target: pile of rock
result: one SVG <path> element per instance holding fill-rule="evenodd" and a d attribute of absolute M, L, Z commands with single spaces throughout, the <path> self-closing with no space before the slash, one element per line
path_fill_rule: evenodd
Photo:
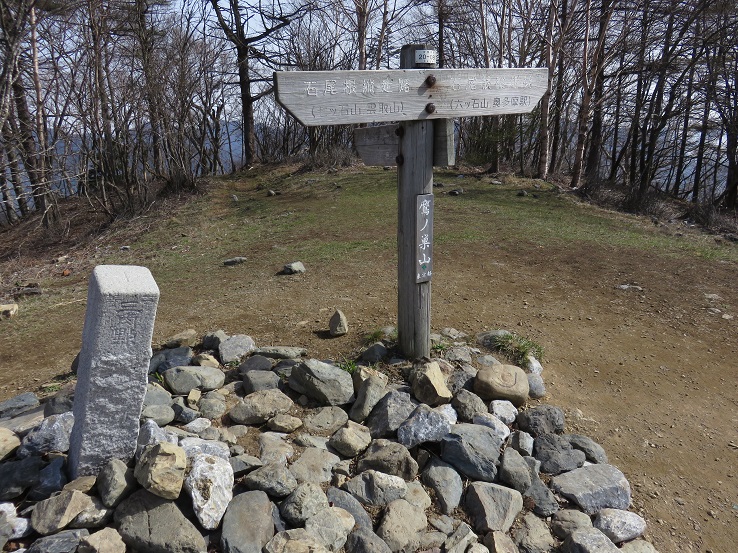
<path fill-rule="evenodd" d="M 290 347 L 257 347 L 251 337 L 214 332 L 200 338 L 192 330 L 173 337 L 152 359 L 135 460 L 129 464 L 113 459 L 96 475 L 67 480 L 66 457 L 73 420 L 73 390 L 63 391 L 43 404 L 30 392 L 0 403 L 0 503 L 0 544 L 10 541 L 11 550 L 27 547 L 29 553 L 153 552 L 194 553 L 219 550 L 225 553 L 268 552 L 506 552 L 655 552 L 642 538 L 646 521 L 629 510 L 631 486 L 597 443 L 582 435 L 566 434 L 563 410 L 550 405 L 529 406 L 529 399 L 542 394 L 541 364 L 531 358 L 526 369 L 504 364 L 465 342 L 460 332 L 445 329 L 446 340 L 457 340 L 439 359 L 413 364 L 390 358 L 386 344 L 377 343 L 365 352 L 352 374 L 333 363 L 308 358 L 305 349 Z M 495 332 L 477 335 L 478 346 L 491 345 Z M 403 382 L 390 382 L 385 373 L 405 375 Z M 383 365 L 361 364 L 384 356 Z"/>

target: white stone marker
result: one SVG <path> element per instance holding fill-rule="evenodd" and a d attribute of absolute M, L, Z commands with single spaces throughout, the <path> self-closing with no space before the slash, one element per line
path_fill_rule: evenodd
<path fill-rule="evenodd" d="M 74 412 L 75 421 L 70 440 L 69 463 L 71 479 L 86 475 L 96 475 L 109 460 L 116 458 L 127 462 L 134 456 L 139 429 L 139 419 L 146 388 L 149 363 L 152 353 L 151 342 L 159 296 L 158 287 L 147 267 L 102 265 L 95 268 L 89 282 L 86 314 L 78 366 L 78 380 L 75 393 Z"/>

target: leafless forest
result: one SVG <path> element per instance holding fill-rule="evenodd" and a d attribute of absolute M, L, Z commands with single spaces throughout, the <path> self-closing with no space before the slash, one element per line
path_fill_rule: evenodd
<path fill-rule="evenodd" d="M 0 0 L 0 221 L 7 225 L 41 211 L 45 226 L 55 227 L 59 198 L 78 194 L 112 218 L 141 209 L 162 186 L 174 191 L 193 188 L 198 177 L 236 171 L 253 164 L 301 157 L 314 163 L 340 164 L 352 158 L 350 126 L 306 129 L 286 115 L 273 99 L 272 71 L 396 68 L 402 44 L 427 43 L 438 49 L 441 67 L 549 67 L 548 91 L 535 111 L 529 115 L 468 118 L 457 121 L 458 157 L 466 162 L 546 179 L 555 176 L 590 194 L 604 184 L 624 190 L 624 208 L 639 211 L 657 194 L 668 194 L 711 209 L 735 210 L 738 202 L 738 2 L 731 0 L 189 0 Z"/>

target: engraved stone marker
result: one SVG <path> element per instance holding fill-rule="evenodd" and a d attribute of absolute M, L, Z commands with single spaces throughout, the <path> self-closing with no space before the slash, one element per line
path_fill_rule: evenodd
<path fill-rule="evenodd" d="M 147 373 L 152 352 L 151 343 L 160 290 L 146 267 L 103 265 L 95 268 L 89 282 L 87 306 L 78 369 L 78 381 L 75 392 L 74 411 L 75 420 L 70 442 L 69 457 L 70 474 L 72 478 L 87 475 L 95 475 L 113 457 L 127 462 L 134 456 L 139 428 L 139 419 L 147 384 Z"/>

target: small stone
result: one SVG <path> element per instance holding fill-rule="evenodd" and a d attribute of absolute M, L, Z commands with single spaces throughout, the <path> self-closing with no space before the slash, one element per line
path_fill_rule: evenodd
<path fill-rule="evenodd" d="M 388 378 L 384 375 L 380 376 L 371 375 L 360 383 L 356 396 L 356 400 L 350 409 L 349 416 L 353 421 L 362 422 L 368 417 L 372 410 L 387 392 L 386 386 Z M 356 381 L 354 378 L 354 385 L 356 390 Z"/>
<path fill-rule="evenodd" d="M 328 553 L 329 550 L 314 536 L 308 532 L 305 528 L 298 528 L 279 532 L 263 547 L 263 553 Z"/>
<path fill-rule="evenodd" d="M 344 410 L 336 406 L 330 406 L 317 409 L 311 410 L 304 416 L 304 427 L 307 431 L 318 434 L 332 434 L 345 425 L 348 421 L 348 416 Z"/>
<path fill-rule="evenodd" d="M 619 553 L 621 550 L 614 545 L 603 533 L 594 528 L 576 530 L 568 536 L 561 547 L 562 553 Z"/>
<path fill-rule="evenodd" d="M 276 498 L 282 498 L 287 496 L 297 487 L 298 483 L 295 478 L 287 468 L 279 464 L 267 464 L 249 473 L 244 479 L 244 483 L 249 489 L 263 491 L 269 495 Z"/>
<path fill-rule="evenodd" d="M 403 499 L 398 499 L 389 503 L 385 511 L 381 522 L 377 530 L 377 535 L 384 540 L 393 552 L 399 551 L 409 543 L 418 533 L 426 528 L 427 524 L 427 519 L 423 510 L 416 507 Z"/>
<path fill-rule="evenodd" d="M 476 543 L 478 536 L 474 533 L 469 525 L 463 522 L 461 522 L 453 534 L 446 539 L 444 543 L 444 551 L 447 553 L 465 553 L 471 544 Z"/>
<path fill-rule="evenodd" d="M 76 553 L 82 539 L 89 535 L 89 531 L 85 529 L 77 529 L 75 530 L 65 530 L 56 534 L 38 539 L 33 542 L 28 549 L 22 550 L 28 553 Z"/>
<path fill-rule="evenodd" d="M 342 508 L 351 513 L 354 518 L 357 525 L 372 531 L 373 527 L 372 521 L 367 512 L 358 500 L 352 495 L 346 491 L 334 487 L 327 489 L 327 499 L 331 505 Z"/>
<path fill-rule="evenodd" d="M 276 432 L 292 433 L 303 425 L 302 419 L 285 414 L 280 414 L 270 419 L 267 424 L 270 429 Z"/>
<path fill-rule="evenodd" d="M 364 424 L 369 428 L 373 438 L 387 438 L 391 437 L 395 434 L 398 427 L 407 419 L 417 406 L 418 404 L 408 393 L 399 391 L 391 391 L 383 396 L 373 409 L 366 419 Z"/>
<path fill-rule="evenodd" d="M 341 551 L 346 541 L 349 533 L 354 526 L 355 522 L 354 517 L 347 511 L 338 507 L 329 507 L 322 510 L 309 518 L 305 523 L 305 530 L 314 536 L 330 551 Z"/>
<path fill-rule="evenodd" d="M 432 407 L 450 402 L 452 398 L 452 394 L 446 385 L 440 368 L 438 362 L 431 362 L 420 365 L 414 368 L 410 375 L 410 382 L 415 398 L 419 401 Z"/>
<path fill-rule="evenodd" d="M 238 454 L 240 455 L 233 456 L 229 458 L 229 463 L 230 463 L 234 473 L 234 477 L 240 477 L 264 465 L 263 463 L 259 458 L 245 454 Z"/>
<path fill-rule="evenodd" d="M 615 543 L 630 541 L 643 535 L 646 529 L 646 521 L 641 517 L 635 513 L 623 510 L 605 508 L 598 512 L 593 522 L 593 526 L 605 534 L 609 539 Z"/>
<path fill-rule="evenodd" d="M 165 426 L 173 421 L 174 421 L 176 414 L 173 408 L 168 405 L 150 405 L 143 408 L 141 415 L 141 419 L 150 419 L 160 426 Z"/>
<path fill-rule="evenodd" d="M 385 505 L 397 499 L 404 497 L 407 492 L 407 486 L 405 482 L 402 478 L 372 470 L 367 470 L 353 477 L 344 487 L 350 493 L 365 505 Z"/>
<path fill-rule="evenodd" d="M 18 314 L 19 308 L 18 304 L 14 303 L 7 304 L 0 304 L 0 320 L 12 318 Z"/>
<path fill-rule="evenodd" d="M 495 531 L 496 532 L 491 532 L 485 535 L 483 542 L 492 553 L 519 553 L 518 548 L 512 540 L 506 533 Z"/>
<path fill-rule="evenodd" d="M 541 519 L 530 512 L 523 517 L 521 526 L 515 531 L 515 541 L 521 552 L 528 553 L 548 553 L 555 548 L 556 543 L 545 522 Z"/>
<path fill-rule="evenodd" d="M 329 331 L 330 335 L 336 337 L 345 335 L 348 331 L 348 325 L 346 317 L 342 311 L 337 309 L 332 316 L 329 322 Z"/>
<path fill-rule="evenodd" d="M 554 477 L 551 482 L 552 489 L 575 503 L 586 513 L 592 515 L 605 508 L 620 509 L 624 510 L 629 507 L 631 498 L 630 486 L 623 473 L 613 466 L 604 464 L 597 464 L 583 467 Z"/>
<path fill-rule="evenodd" d="M 493 400 L 489 406 L 489 411 L 507 425 L 510 425 L 514 423 L 518 414 L 517 408 L 508 400 Z"/>
<path fill-rule="evenodd" d="M 235 496 L 228 506 L 222 522 L 222 529 L 220 541 L 221 550 L 225 553 L 261 553 L 264 546 L 271 540 L 275 533 L 272 515 L 273 505 L 264 491 L 249 491 Z"/>
<path fill-rule="evenodd" d="M 559 433 L 563 432 L 565 425 L 564 411 L 557 407 L 549 405 L 540 405 L 519 413 L 517 420 L 520 430 L 525 431 L 531 434 L 535 437 L 547 433 Z"/>
<path fill-rule="evenodd" d="M 523 405 L 528 398 L 529 389 L 527 376 L 523 370 L 513 365 L 494 365 L 480 369 L 476 376 L 474 384 L 474 392 L 484 400 L 505 399 L 517 406 Z"/>
<path fill-rule="evenodd" d="M 312 482 L 317 484 L 330 482 L 332 474 L 332 468 L 340 462 L 340 458 L 336 455 L 326 450 L 318 448 L 307 448 L 302 454 L 299 459 L 292 464 L 289 469 L 298 482 Z"/>
<path fill-rule="evenodd" d="M 296 489 L 288 495 L 286 499 L 280 504 L 280 511 L 285 520 L 294 526 L 303 526 L 308 518 L 329 507 L 329 503 L 327 497 L 318 484 L 307 482 L 298 485 Z"/>
<path fill-rule="evenodd" d="M 587 460 L 593 463 L 604 464 L 608 463 L 607 455 L 602 447 L 589 437 L 575 434 L 569 434 L 561 436 L 565 439 L 575 448 L 584 452 Z"/>
<path fill-rule="evenodd" d="M 355 553 L 391 553 L 391 548 L 369 528 L 358 526 L 349 534 L 346 544 L 346 550 Z"/>
<path fill-rule="evenodd" d="M 523 509 L 523 502 L 522 495 L 515 490 L 487 482 L 473 482 L 467 489 L 465 504 L 465 509 L 474 522 L 475 531 L 483 533 L 498 531 L 507 532 L 518 514 Z"/>
<path fill-rule="evenodd" d="M 529 355 L 526 360 L 527 362 L 526 368 L 528 372 L 534 374 L 541 375 L 543 371 L 543 368 L 540 362 L 533 356 Z"/>
<path fill-rule="evenodd" d="M 102 469 L 97 478 L 96 485 L 97 491 L 104 505 L 111 508 L 116 506 L 123 499 L 132 493 L 136 488 L 136 482 L 133 469 L 129 468 L 124 462 L 118 459 L 111 459 Z"/>
<path fill-rule="evenodd" d="M 218 368 L 203 366 L 178 366 L 165 370 L 162 374 L 165 383 L 170 391 L 178 395 L 186 395 L 194 388 L 205 391 L 218 389 L 223 386 L 225 379 L 225 374 Z"/>
<path fill-rule="evenodd" d="M 398 441 L 407 448 L 411 448 L 426 442 L 439 442 L 450 430 L 452 425 L 447 417 L 442 413 L 435 411 L 425 404 L 420 404 L 405 421 L 398 427 L 397 432 Z"/>
<path fill-rule="evenodd" d="M 258 438 L 260 449 L 260 455 L 261 461 L 265 464 L 271 464 L 275 463 L 285 465 L 294 454 L 294 448 L 286 441 L 287 435 L 283 433 L 273 432 L 262 432 Z"/>
<path fill-rule="evenodd" d="M 69 526 L 71 528 L 96 528 L 105 526 L 113 519 L 114 509 L 106 507 L 99 498 L 93 496 L 91 499 L 91 504 L 76 516 Z"/>
<path fill-rule="evenodd" d="M 478 413 L 473 416 L 472 420 L 473 424 L 485 426 L 491 429 L 502 442 L 510 435 L 510 429 L 504 422 L 494 415 L 490 413 Z"/>
<path fill-rule="evenodd" d="M 287 360 L 294 359 L 298 359 L 307 355 L 307 350 L 304 348 L 288 346 L 267 346 L 254 349 L 254 353 L 269 358 Z"/>
<path fill-rule="evenodd" d="M 648 542 L 644 540 L 639 539 L 623 544 L 620 550 L 619 549 L 620 553 L 658 553 L 654 546 Z"/>
<path fill-rule="evenodd" d="M 529 393 L 529 397 L 533 399 L 538 399 L 543 398 L 546 394 L 546 390 L 544 382 L 542 376 L 537 374 L 531 373 L 527 374 Z"/>
<path fill-rule="evenodd" d="M 517 450 L 521 455 L 528 456 L 532 456 L 534 445 L 534 438 L 526 432 L 520 431 L 516 431 L 511 434 L 510 446 Z"/>
<path fill-rule="evenodd" d="M 254 392 L 246 397 L 229 411 L 228 415 L 235 423 L 248 425 L 263 424 L 276 415 L 285 413 L 290 410 L 293 405 L 292 400 L 279 390 L 274 389 L 260 391 Z"/>
<path fill-rule="evenodd" d="M 285 264 L 283 268 L 282 273 L 286 275 L 301 274 L 306 272 L 306 269 L 303 263 L 299 261 Z"/>
<path fill-rule="evenodd" d="M 452 466 L 438 459 L 434 458 L 430 462 L 422 474 L 422 482 L 434 490 L 439 503 L 439 507 L 444 514 L 451 514 L 460 502 L 463 491 L 463 481 L 459 475 Z"/>
<path fill-rule="evenodd" d="M 183 485 L 192 498 L 195 513 L 201 525 L 206 529 L 213 530 L 218 527 L 229 503 L 233 497 L 232 491 L 234 482 L 233 470 L 229 462 L 219 457 L 204 454 L 200 454 L 193 459 L 190 471 Z"/>
<path fill-rule="evenodd" d="M 201 353 L 194 356 L 191 361 L 193 365 L 213 367 L 214 368 L 220 368 L 220 364 L 218 360 L 212 355 L 207 353 Z"/>
<path fill-rule="evenodd" d="M 350 402 L 354 399 L 353 381 L 349 374 L 335 365 L 331 365 L 311 358 L 299 364 L 293 368 L 289 378 L 289 386 L 298 393 L 302 393 L 324 405 L 343 405 Z"/>
<path fill-rule="evenodd" d="M 430 497 L 423 487 L 421 483 L 417 481 L 407 482 L 407 492 L 403 499 L 404 499 L 413 505 L 423 510 L 430 508 L 432 504 L 432 501 Z"/>
<path fill-rule="evenodd" d="M 211 427 L 212 424 L 210 420 L 205 418 L 198 418 L 184 426 L 183 429 L 194 434 L 198 434 L 203 431 Z"/>
<path fill-rule="evenodd" d="M 105 528 L 101 530 L 83 538 L 80 542 L 77 551 L 79 553 L 126 553 L 126 546 L 120 534 L 113 528 Z"/>
<path fill-rule="evenodd" d="M 235 256 L 237 257 L 230 258 L 223 261 L 223 265 L 226 266 L 233 266 L 241 264 L 246 262 L 248 258 L 241 256 Z"/>
<path fill-rule="evenodd" d="M 503 483 L 523 494 L 524 494 L 531 484 L 531 475 L 527 464 L 521 455 L 514 449 L 507 447 L 502 455 L 502 462 L 499 471 L 499 480 Z"/>
<path fill-rule="evenodd" d="M 478 413 L 487 413 L 488 409 L 486 404 L 479 396 L 472 392 L 465 389 L 460 389 L 452 400 L 451 405 L 456 411 L 460 420 L 468 423 L 472 422 L 474 416 Z"/>
<path fill-rule="evenodd" d="M 198 344 L 198 335 L 195 329 L 187 329 L 170 337 L 164 342 L 163 347 L 168 349 L 172 349 L 185 346 L 186 347 L 192 347 Z"/>
<path fill-rule="evenodd" d="M 32 455 L 40 455 L 51 452 L 68 452 L 70 445 L 70 438 L 74 422 L 74 416 L 72 412 L 68 412 L 57 415 L 53 415 L 44 419 L 40 426 L 27 434 L 23 439 L 20 447 L 15 454 L 19 458 L 23 458 Z"/>
<path fill-rule="evenodd" d="M 352 421 L 348 421 L 345 426 L 341 428 L 332 435 L 328 443 L 332 447 L 341 454 L 347 457 L 354 457 L 365 451 L 371 443 L 371 436 L 368 428 Z"/>
<path fill-rule="evenodd" d="M 580 511 L 573 509 L 562 509 L 553 514 L 551 525 L 552 530 L 555 536 L 564 541 L 571 533 L 577 530 L 591 528 L 593 523 L 588 515 Z"/>
<path fill-rule="evenodd" d="M 492 429 L 483 426 L 463 423 L 452 426 L 451 430 L 442 440 L 441 458 L 452 465 L 464 475 L 470 479 L 491 482 L 495 480 L 497 469 L 496 465 L 500 454 L 500 449 L 502 442 Z"/>
<path fill-rule="evenodd" d="M 367 348 L 361 355 L 361 361 L 368 364 L 373 364 L 381 362 L 389 353 L 385 345 L 381 342 L 376 342 Z"/>
<path fill-rule="evenodd" d="M 252 371 L 245 372 L 243 378 L 243 393 L 246 395 L 259 391 L 274 389 L 278 388 L 281 381 L 280 376 L 271 370 L 266 371 L 262 370 L 250 370 Z"/>
<path fill-rule="evenodd" d="M 535 458 L 541 461 L 541 468 L 542 472 L 554 475 L 573 470 L 583 465 L 586 459 L 585 454 L 581 451 L 573 449 L 568 441 L 556 434 L 543 434 L 536 438 L 534 444 L 534 454 Z"/>
<path fill-rule="evenodd" d="M 221 363 L 225 365 L 229 363 L 240 362 L 243 357 L 255 349 L 255 345 L 254 341 L 250 336 L 244 335 L 234 335 L 221 342 L 218 347 L 218 350 Z"/>
<path fill-rule="evenodd" d="M 418 470 L 418 464 L 412 456 L 407 448 L 401 444 L 384 439 L 378 439 L 373 441 L 357 464 L 356 472 L 362 472 L 371 469 L 403 478 L 404 480 L 411 481 L 416 477 Z"/>
<path fill-rule="evenodd" d="M 249 372 L 254 371 L 271 371 L 273 368 L 273 360 L 260 354 L 253 354 L 245 359 L 239 366 L 238 369 L 239 374 L 244 375 Z"/>
<path fill-rule="evenodd" d="M 38 502 L 35 507 L 31 516 L 31 525 L 39 534 L 44 535 L 55 533 L 69 525 L 76 516 L 91 505 L 92 501 L 90 497 L 81 492 L 73 491 L 63 491 L 59 494 L 48 499 Z"/>
<path fill-rule="evenodd" d="M 175 499 L 179 496 L 184 480 L 184 474 L 187 464 L 187 458 L 185 452 L 182 448 L 169 443 L 164 442 L 146 448 L 137 463 L 134 473 L 136 479 L 142 487 L 154 494 L 165 499 Z"/>

